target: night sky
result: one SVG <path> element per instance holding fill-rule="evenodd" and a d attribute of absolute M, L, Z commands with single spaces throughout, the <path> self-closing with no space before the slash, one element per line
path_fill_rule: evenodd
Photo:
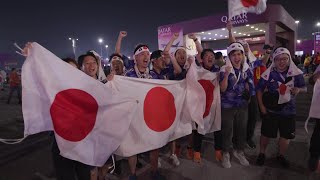
<path fill-rule="evenodd" d="M 72 47 L 68 37 L 80 38 L 77 44 L 78 55 L 90 49 L 94 49 L 100 52 L 100 46 L 97 40 L 99 36 L 104 39 L 105 43 L 109 45 L 108 56 L 113 52 L 117 37 L 120 30 L 126 30 L 129 34 L 123 42 L 122 50 L 124 54 L 131 55 L 136 44 L 141 43 L 146 43 L 150 45 L 151 50 L 157 49 L 157 28 L 158 26 L 210 15 L 221 12 L 227 12 L 227 0 L 197 0 L 192 3 L 188 0 L 182 1 L 165 0 L 159 1 L 133 0 L 87 0 L 83 1 L 67 0 L 49 0 L 37 1 L 31 0 L 23 1 L 12 0 L 1 2 L 0 11 L 0 53 L 13 53 L 16 49 L 11 45 L 15 42 L 22 46 L 29 41 L 36 41 L 60 57 L 72 56 Z M 268 3 L 277 3 L 282 4 L 287 11 L 296 19 L 300 19 L 299 30 L 299 39 L 312 39 L 312 32 L 317 30 L 315 23 L 320 20 L 320 1 L 316 0 L 292 1 L 294 0 L 268 0 Z M 106 54 L 105 47 L 103 54 Z"/>

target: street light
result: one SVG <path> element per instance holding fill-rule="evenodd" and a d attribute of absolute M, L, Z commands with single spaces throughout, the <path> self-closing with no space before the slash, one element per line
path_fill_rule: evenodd
<path fill-rule="evenodd" d="M 74 56 L 75 60 L 76 58 L 76 41 L 80 40 L 77 38 L 77 39 L 69 37 L 68 39 L 71 41 L 72 41 L 72 45 Z"/>
<path fill-rule="evenodd" d="M 301 40 L 297 40 L 297 43 L 300 44 L 301 42 Z"/>

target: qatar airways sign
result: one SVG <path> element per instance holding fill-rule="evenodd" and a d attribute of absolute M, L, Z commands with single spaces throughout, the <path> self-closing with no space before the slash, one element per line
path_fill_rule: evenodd
<path fill-rule="evenodd" d="M 249 22 L 248 18 L 247 13 L 243 13 L 241 14 L 233 17 L 229 20 L 231 21 L 233 25 L 246 24 Z M 221 22 L 227 23 L 229 19 L 228 16 L 222 16 L 221 18 Z"/>

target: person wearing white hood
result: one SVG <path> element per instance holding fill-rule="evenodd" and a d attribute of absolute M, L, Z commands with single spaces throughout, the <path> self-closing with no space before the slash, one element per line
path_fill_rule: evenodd
<path fill-rule="evenodd" d="M 229 21 L 227 24 L 227 28 L 229 32 L 229 40 L 231 43 L 234 42 L 238 42 L 242 44 L 244 48 L 246 58 L 246 62 L 247 62 L 250 68 L 253 73 L 254 81 L 254 82 L 256 86 L 258 80 L 256 79 L 259 79 L 263 71 L 266 69 L 270 55 L 270 53 L 273 49 L 272 45 L 268 45 L 266 44 L 264 48 L 265 52 L 262 58 L 260 59 L 256 58 L 253 54 L 248 43 L 244 40 L 236 40 L 232 32 L 232 23 Z M 254 94 L 249 98 L 251 99 L 248 108 L 248 113 L 247 134 L 247 144 L 251 149 L 255 149 L 256 145 L 253 139 L 256 123 L 259 118 L 258 114 L 259 114 L 258 104 L 257 102 L 256 95 Z"/>
<path fill-rule="evenodd" d="M 246 134 L 248 110 L 248 106 L 250 95 L 254 93 L 253 77 L 248 65 L 245 61 L 244 49 L 241 43 L 236 42 L 231 44 L 227 47 L 228 58 L 225 65 L 221 67 L 220 76 L 221 102 L 221 113 L 222 125 L 221 129 L 222 135 L 222 166 L 225 168 L 231 168 L 230 157 L 229 152 L 234 148 L 233 155 L 241 162 L 239 163 L 245 166 L 249 166 L 249 163 L 244 154 L 244 150 L 246 146 Z M 235 143 L 233 144 L 233 138 Z"/>
<path fill-rule="evenodd" d="M 101 64 L 101 60 L 99 59 L 99 55 L 98 55 L 93 51 L 88 51 L 87 53 L 79 56 L 78 59 L 79 66 L 81 71 L 82 71 L 91 77 L 103 83 L 106 83 L 107 80 L 105 75 L 102 69 Z"/>
<path fill-rule="evenodd" d="M 289 144 L 290 140 L 291 139 L 295 138 L 295 119 L 296 109 L 295 96 L 301 91 L 305 90 L 305 82 L 303 76 L 303 72 L 299 69 L 297 67 L 292 60 L 290 53 L 285 47 L 279 47 L 273 51 L 273 62 L 269 68 L 263 73 L 261 79 L 260 79 L 256 88 L 258 102 L 262 116 L 261 134 L 260 141 L 260 153 L 257 159 L 257 165 L 263 165 L 265 161 L 265 152 L 270 138 L 276 138 L 279 130 L 280 134 L 279 145 L 279 154 L 276 158 L 283 167 L 289 167 L 289 163 L 284 156 Z"/>
<path fill-rule="evenodd" d="M 101 56 L 95 51 L 93 50 L 91 50 L 86 53 L 88 54 L 92 53 L 96 58 L 98 61 L 98 68 L 97 72 L 98 80 L 101 82 L 106 83 L 107 81 L 107 79 L 104 71 L 102 66 L 102 62 L 103 60 Z"/>

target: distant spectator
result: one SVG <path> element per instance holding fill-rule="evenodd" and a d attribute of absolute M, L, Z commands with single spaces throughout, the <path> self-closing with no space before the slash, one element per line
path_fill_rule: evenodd
<path fill-rule="evenodd" d="M 309 68 L 311 63 L 311 59 L 312 60 L 310 55 L 308 54 L 306 54 L 306 58 L 304 60 L 304 65 L 305 73 L 308 77 L 309 73 Z"/>
<path fill-rule="evenodd" d="M 7 105 L 8 103 L 9 105 L 12 97 L 13 92 L 16 91 L 17 91 L 18 98 L 19 102 L 20 105 L 21 103 L 21 79 L 20 79 L 18 74 L 16 68 L 12 68 L 11 72 L 9 76 L 10 89 L 9 96 L 7 101 Z"/>

